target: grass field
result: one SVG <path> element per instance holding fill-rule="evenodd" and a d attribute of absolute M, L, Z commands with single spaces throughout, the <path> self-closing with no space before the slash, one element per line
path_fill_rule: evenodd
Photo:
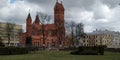
<path fill-rule="evenodd" d="M 68 51 L 36 51 L 38 52 L 33 52 L 28 54 L 22 55 L 14 55 L 0 56 L 0 60 L 120 60 L 120 53 L 105 52 L 105 55 L 70 55 Z"/>

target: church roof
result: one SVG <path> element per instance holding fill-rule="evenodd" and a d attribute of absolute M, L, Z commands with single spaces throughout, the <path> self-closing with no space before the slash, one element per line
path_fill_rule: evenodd
<path fill-rule="evenodd" d="M 45 30 L 55 30 L 56 29 L 56 25 L 54 24 L 47 24 L 45 25 L 44 26 Z M 36 28 L 40 30 L 41 28 L 42 30 L 42 25 L 34 23 L 32 25 L 33 28 Z"/>
<path fill-rule="evenodd" d="M 45 26 L 45 30 L 55 30 L 56 29 L 56 25 L 54 24 L 46 24 Z"/>

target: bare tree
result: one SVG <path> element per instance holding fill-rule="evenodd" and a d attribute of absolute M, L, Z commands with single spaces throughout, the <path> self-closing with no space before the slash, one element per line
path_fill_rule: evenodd
<path fill-rule="evenodd" d="M 71 44 L 73 47 L 75 43 L 74 39 L 75 41 L 74 37 L 75 38 L 74 32 L 75 30 L 74 31 L 75 27 L 75 22 L 71 21 L 70 23 L 71 33 Z"/>
<path fill-rule="evenodd" d="M 76 29 L 75 33 L 76 31 L 75 35 L 76 41 L 76 45 L 81 44 L 79 43 L 78 43 L 80 39 L 86 38 L 85 37 L 86 34 L 84 32 L 84 24 L 82 23 L 78 23 L 76 26 Z"/>
<path fill-rule="evenodd" d="M 7 22 L 5 27 L 6 33 L 8 40 L 8 47 L 10 45 L 11 37 L 13 37 L 14 31 L 13 32 L 15 25 L 16 24 Z"/>
<path fill-rule="evenodd" d="M 41 29 L 40 32 L 42 32 L 42 37 L 43 43 L 43 47 L 45 47 L 45 40 L 47 39 L 48 35 L 48 31 L 46 31 L 45 27 L 47 26 L 50 20 L 51 19 L 49 15 L 42 13 L 38 13 L 40 18 Z"/>
<path fill-rule="evenodd" d="M 66 25 L 67 31 L 69 31 L 68 35 L 70 35 L 70 46 L 74 46 L 75 42 L 75 31 L 76 23 L 74 21 L 68 22 L 66 23 L 67 27 Z"/>

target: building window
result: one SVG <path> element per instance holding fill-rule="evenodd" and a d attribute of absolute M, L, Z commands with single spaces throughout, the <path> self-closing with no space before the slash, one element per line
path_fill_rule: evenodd
<path fill-rule="evenodd" d="M 39 42 L 34 42 L 34 46 L 37 47 L 39 47 Z"/>
<path fill-rule="evenodd" d="M 88 40 L 87 41 L 88 43 Z"/>
<path fill-rule="evenodd" d="M 85 40 L 82 41 L 85 42 Z"/>

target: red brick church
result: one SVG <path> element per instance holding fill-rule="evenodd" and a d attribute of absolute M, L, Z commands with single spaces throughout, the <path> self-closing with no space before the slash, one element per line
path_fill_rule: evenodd
<path fill-rule="evenodd" d="M 28 15 L 26 21 L 26 32 L 22 34 L 22 39 L 21 43 L 22 41 L 22 46 L 32 45 L 33 46 L 40 47 L 44 45 L 46 47 L 50 46 L 53 47 L 57 47 L 64 46 L 66 45 L 65 34 L 64 19 L 64 12 L 65 10 L 63 4 L 58 2 L 59 1 L 57 1 L 54 8 L 54 23 L 52 24 L 45 24 L 44 27 L 44 32 L 43 29 L 43 25 L 40 24 L 40 19 L 38 15 L 37 14 L 34 22 L 32 22 L 32 19 L 30 13 Z"/>

